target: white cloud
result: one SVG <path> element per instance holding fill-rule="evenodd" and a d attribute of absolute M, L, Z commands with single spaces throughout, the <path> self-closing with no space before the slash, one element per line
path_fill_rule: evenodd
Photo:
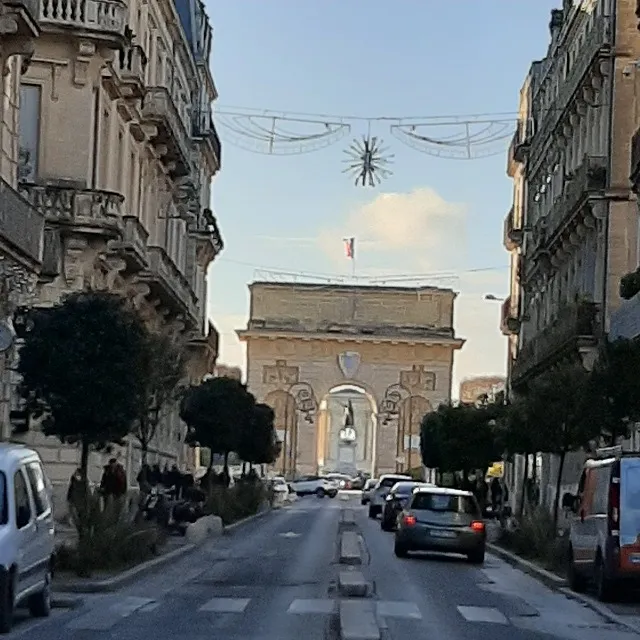
<path fill-rule="evenodd" d="M 321 230 L 318 236 L 318 243 L 327 255 L 334 260 L 344 263 L 344 249 L 341 241 L 343 237 L 356 237 L 356 260 L 363 253 L 372 250 L 377 254 L 394 252 L 402 255 L 408 251 L 418 255 L 426 270 L 444 269 L 460 261 L 464 254 L 466 239 L 465 235 L 466 209 L 464 204 L 447 202 L 432 188 L 422 188 L 409 193 L 387 193 L 379 195 L 371 202 L 353 211 L 339 228 Z"/>

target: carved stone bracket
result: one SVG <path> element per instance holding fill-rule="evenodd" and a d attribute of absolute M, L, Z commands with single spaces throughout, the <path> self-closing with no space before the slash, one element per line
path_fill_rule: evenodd
<path fill-rule="evenodd" d="M 290 388 L 289 393 L 294 397 L 296 404 L 296 408 L 304 418 L 307 423 L 312 424 L 314 423 L 316 417 L 318 406 L 312 387 L 307 382 L 300 382 L 295 384 Z"/>
<path fill-rule="evenodd" d="M 94 266 L 98 272 L 102 274 L 102 282 L 98 283 L 95 282 L 91 283 L 94 288 L 104 289 L 113 292 L 116 288 L 116 282 L 121 273 L 126 269 L 127 265 L 126 261 L 119 257 L 101 253 L 96 258 Z"/>

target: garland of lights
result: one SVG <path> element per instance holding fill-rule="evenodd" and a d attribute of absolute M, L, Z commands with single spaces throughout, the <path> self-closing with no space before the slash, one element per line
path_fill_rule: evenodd
<path fill-rule="evenodd" d="M 300 114 L 241 108 L 217 110 L 217 121 L 226 132 L 226 139 L 233 145 L 252 152 L 273 155 L 287 155 L 309 153 L 335 144 L 344 138 L 358 125 L 366 124 L 367 133 L 355 138 L 344 152 L 347 157 L 343 162 L 347 164 L 343 172 L 353 179 L 356 186 L 376 186 L 393 174 L 389 167 L 394 158 L 380 136 L 371 134 L 373 128 L 385 126 L 391 135 L 404 144 L 426 154 L 441 158 L 471 160 L 499 155 L 504 152 L 505 142 L 513 136 L 517 119 L 500 114 L 493 119 L 486 116 L 408 117 L 403 118 L 389 117 L 364 118 L 352 116 L 327 116 L 319 114 Z"/>

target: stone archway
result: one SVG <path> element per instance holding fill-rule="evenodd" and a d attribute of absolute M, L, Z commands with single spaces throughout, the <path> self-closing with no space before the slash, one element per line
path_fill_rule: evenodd
<path fill-rule="evenodd" d="M 282 449 L 278 460 L 275 465 L 277 469 L 283 476 L 295 471 L 295 461 L 297 456 L 298 438 L 298 431 L 297 426 L 298 420 L 296 403 L 295 399 L 288 391 L 282 390 L 276 390 L 271 392 L 265 397 L 264 402 L 273 408 L 275 415 L 275 425 L 278 437 L 282 444 Z"/>
<path fill-rule="evenodd" d="M 397 471 L 408 470 L 421 465 L 420 444 L 420 427 L 423 416 L 433 410 L 431 404 L 425 397 L 413 395 L 406 398 L 399 405 L 398 436 L 396 449 Z"/>

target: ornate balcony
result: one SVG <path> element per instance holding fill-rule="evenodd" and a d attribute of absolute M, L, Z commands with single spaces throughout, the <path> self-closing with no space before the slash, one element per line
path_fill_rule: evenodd
<path fill-rule="evenodd" d="M 123 230 L 121 239 L 110 242 L 109 246 L 110 250 L 124 258 L 127 263 L 127 267 L 130 272 L 138 272 L 148 267 L 148 260 L 147 247 L 148 233 L 137 217 L 128 215 L 123 217 Z"/>
<path fill-rule="evenodd" d="M 8 184 L 4 180 L 0 180 L 0 238 L 1 242 L 8 245 L 17 253 L 34 266 L 40 264 L 42 260 L 44 224 L 45 220 L 42 214 Z"/>
<path fill-rule="evenodd" d="M 191 171 L 190 160 L 189 137 L 184 124 L 179 114 L 178 110 L 168 89 L 164 87 L 153 87 L 147 89 L 143 102 L 142 113 L 142 119 L 145 124 L 150 124 L 156 127 L 157 133 L 152 140 L 157 147 L 163 147 L 162 161 L 170 167 L 170 172 L 173 178 L 189 176 Z"/>
<path fill-rule="evenodd" d="M 189 368 L 190 378 L 195 382 L 200 382 L 205 375 L 213 373 L 219 353 L 219 333 L 213 324 L 209 320 L 206 334 L 199 333 L 199 331 L 194 331 L 186 343 L 186 347 L 189 353 Z"/>
<path fill-rule="evenodd" d="M 39 11 L 39 23 L 43 30 L 67 34 L 71 34 L 93 40 L 101 41 L 114 48 L 120 48 L 124 43 L 124 34 L 126 22 L 127 4 L 120 0 L 40 0 Z"/>
<path fill-rule="evenodd" d="M 122 207 L 124 199 L 122 195 L 110 192 L 80 188 L 61 184 L 57 185 L 47 185 L 24 183 L 19 185 L 19 191 L 45 218 L 47 222 L 62 226 L 73 226 L 75 231 L 91 234 L 96 234 L 120 236 L 122 224 Z"/>
<path fill-rule="evenodd" d="M 224 243 L 215 217 L 210 209 L 204 209 L 189 226 L 188 233 L 195 238 L 198 258 L 199 263 L 206 267 L 224 248 Z"/>
<path fill-rule="evenodd" d="M 508 151 L 507 174 L 511 178 L 515 177 L 516 171 L 519 165 L 523 163 L 526 159 L 530 144 L 528 140 L 523 141 L 520 129 L 520 125 L 519 124 L 512 138 Z"/>
<path fill-rule="evenodd" d="M 608 162 L 606 157 L 585 155 L 582 164 L 574 171 L 572 175 L 565 178 L 563 193 L 556 198 L 547 218 L 547 237 L 552 241 L 557 234 L 564 228 L 587 201 L 594 198 L 602 198 L 607 185 L 608 171 Z"/>
<path fill-rule="evenodd" d="M 551 365 L 562 356 L 572 351 L 577 355 L 581 354 L 586 350 L 596 349 L 598 341 L 602 334 L 602 326 L 599 314 L 599 307 L 596 303 L 582 302 L 573 304 L 562 309 L 552 323 L 529 340 L 519 352 L 512 368 L 512 384 L 517 385 Z"/>
<path fill-rule="evenodd" d="M 142 98 L 145 93 L 145 73 L 147 62 L 147 57 L 141 46 L 137 45 L 131 45 L 125 47 L 118 52 L 115 63 L 120 82 L 119 83 L 121 93 L 123 97 L 136 98 Z"/>
<path fill-rule="evenodd" d="M 514 218 L 515 210 L 514 206 L 512 206 L 506 216 L 504 222 L 503 242 L 504 246 L 507 251 L 513 251 L 522 246 L 523 238 L 523 230 L 515 225 Z"/>
<path fill-rule="evenodd" d="M 194 323 L 199 317 L 198 301 L 187 280 L 163 248 L 151 245 L 148 249 L 148 269 L 141 272 L 138 277 L 150 286 L 153 296 L 160 300 L 163 304 L 175 314 L 185 316 L 189 322 Z"/>
<path fill-rule="evenodd" d="M 519 332 L 520 326 L 520 321 L 514 314 L 512 308 L 512 299 L 509 295 L 504 301 L 501 306 L 501 316 L 500 329 L 503 335 L 508 336 L 515 335 Z"/>
<path fill-rule="evenodd" d="M 208 151 L 212 161 L 212 164 L 216 167 L 216 171 L 221 168 L 221 143 L 210 112 L 198 112 L 193 116 L 192 127 L 192 135 L 196 140 L 201 140 L 207 145 Z"/>

